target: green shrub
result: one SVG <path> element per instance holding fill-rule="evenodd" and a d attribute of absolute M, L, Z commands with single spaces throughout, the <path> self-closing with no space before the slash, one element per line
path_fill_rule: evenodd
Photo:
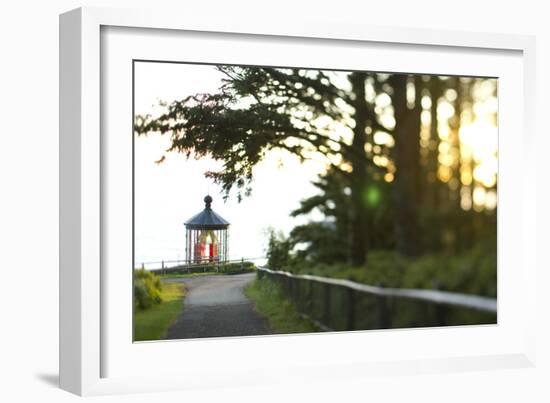
<path fill-rule="evenodd" d="M 238 274 L 243 273 L 252 272 L 256 269 L 256 265 L 250 261 L 242 261 L 244 262 L 225 263 L 209 262 L 191 267 L 182 266 L 170 269 L 169 273 L 161 275 L 168 277 L 178 277 L 182 275 L 190 275 L 194 273 L 200 273 L 198 274 L 209 273 Z"/>
<path fill-rule="evenodd" d="M 143 269 L 134 270 L 134 306 L 139 309 L 145 309 L 149 308 L 155 304 L 159 304 L 162 300 L 161 293 L 162 289 L 162 285 L 159 277 L 153 273 L 147 271 Z"/>
<path fill-rule="evenodd" d="M 408 263 L 407 260 L 401 257 L 396 253 L 392 251 L 372 251 L 369 255 L 369 259 L 367 268 L 361 267 L 354 267 L 344 263 L 336 264 L 319 264 L 312 266 L 303 262 L 295 261 L 292 265 L 287 267 L 288 271 L 301 274 L 312 274 L 322 276 L 348 279 L 353 281 L 371 284 L 380 284 L 391 287 L 397 287 L 401 284 L 401 280 Z"/>
<path fill-rule="evenodd" d="M 353 281 L 374 285 L 399 288 L 438 289 L 462 293 L 495 297 L 497 293 L 496 286 L 497 261 L 496 257 L 496 242 L 488 241 L 460 254 L 428 254 L 415 258 L 405 258 L 392 251 L 370 251 L 367 267 L 355 267 L 344 264 L 320 264 L 312 265 L 305 262 L 295 261 L 282 269 L 301 274 L 310 274 L 328 277 L 349 279 Z"/>
<path fill-rule="evenodd" d="M 409 288 L 438 288 L 444 290 L 492 297 L 496 297 L 497 275 L 497 265 L 496 242 L 488 242 L 477 246 L 466 252 L 455 255 L 442 254 L 426 255 L 412 261 L 403 276 L 403 286 Z"/>
<path fill-rule="evenodd" d="M 269 238 L 268 243 L 266 254 L 268 262 L 267 261 L 268 266 L 274 269 L 278 270 L 284 268 L 288 266 L 290 262 L 290 251 L 292 246 L 290 242 L 284 235 L 282 232 L 277 232 L 270 228 L 268 234 Z"/>
<path fill-rule="evenodd" d="M 227 274 L 238 274 L 243 273 L 250 272 L 254 271 L 256 267 L 254 263 L 249 261 L 245 261 L 243 262 L 228 263 L 226 264 L 220 265 L 220 272 Z"/>

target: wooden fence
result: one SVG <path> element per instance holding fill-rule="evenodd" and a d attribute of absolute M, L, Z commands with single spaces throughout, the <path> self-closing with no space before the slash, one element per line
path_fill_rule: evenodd
<path fill-rule="evenodd" d="M 399 289 L 368 285 L 342 279 L 329 278 L 311 275 L 300 275 L 282 271 L 277 271 L 262 267 L 257 267 L 258 278 L 268 278 L 280 285 L 302 315 L 312 320 L 324 330 L 357 330 L 391 328 L 483 324 L 495 324 L 497 320 L 497 300 L 481 296 L 469 295 L 437 290 L 409 289 Z"/>

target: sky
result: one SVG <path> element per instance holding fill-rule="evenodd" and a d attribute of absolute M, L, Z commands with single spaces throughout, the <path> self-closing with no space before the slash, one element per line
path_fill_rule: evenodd
<path fill-rule="evenodd" d="M 204 208 L 203 198 L 209 193 L 213 198 L 212 209 L 231 223 L 229 231 L 229 259 L 253 258 L 264 257 L 267 239 L 266 230 L 270 227 L 287 233 L 295 226 L 311 219 L 321 219 L 321 214 L 295 218 L 289 217 L 289 213 L 298 207 L 300 200 L 316 194 L 316 188 L 310 183 L 325 169 L 322 163 L 313 161 L 299 162 L 297 158 L 284 151 L 273 151 L 267 154 L 266 159 L 255 167 L 251 197 L 246 197 L 239 203 L 233 193 L 225 203 L 219 186 L 203 176 L 205 172 L 220 166 L 219 162 L 206 158 L 187 160 L 183 154 L 164 152 L 170 145 L 169 136 L 157 134 L 135 137 L 135 206 L 135 261 L 138 266 L 143 262 L 158 262 L 162 260 L 177 260 L 185 258 L 185 228 L 183 223 Z M 179 100 L 191 94 L 216 92 L 220 85 L 222 76 L 213 66 L 182 64 L 137 62 L 135 66 L 135 114 L 158 114 L 163 111 L 158 102 Z M 165 156 L 165 160 L 159 164 L 154 162 Z"/>

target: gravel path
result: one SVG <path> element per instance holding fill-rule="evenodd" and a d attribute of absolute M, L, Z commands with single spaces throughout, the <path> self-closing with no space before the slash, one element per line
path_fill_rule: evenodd
<path fill-rule="evenodd" d="M 178 339 L 212 337 L 237 336 L 273 334 L 266 319 L 259 315 L 254 309 L 252 304 L 243 294 L 244 287 L 254 279 L 255 273 L 236 275 L 215 275 L 190 278 L 165 280 L 172 282 L 184 282 L 187 288 L 187 294 L 185 299 L 184 308 L 174 324 L 168 330 L 166 339 Z"/>

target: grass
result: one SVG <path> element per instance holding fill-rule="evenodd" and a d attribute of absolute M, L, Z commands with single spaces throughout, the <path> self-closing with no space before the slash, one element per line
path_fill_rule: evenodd
<path fill-rule="evenodd" d="M 161 295 L 162 302 L 148 309 L 142 310 L 136 310 L 134 313 L 134 341 L 158 340 L 163 338 L 168 328 L 176 319 L 178 315 L 182 310 L 185 293 L 184 285 L 180 283 L 163 283 Z"/>
<path fill-rule="evenodd" d="M 266 279 L 256 279 L 245 288 L 244 293 L 253 303 L 257 311 L 268 319 L 272 329 L 279 333 L 305 333 L 316 332 L 320 330 L 312 323 L 301 316 L 296 310 L 292 303 L 284 293 L 280 286 Z"/>

